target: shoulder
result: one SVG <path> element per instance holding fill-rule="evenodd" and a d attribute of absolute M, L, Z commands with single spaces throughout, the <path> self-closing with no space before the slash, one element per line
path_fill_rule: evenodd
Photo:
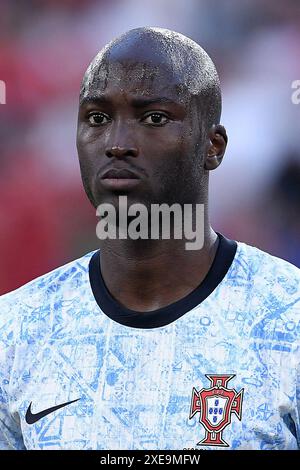
<path fill-rule="evenodd" d="M 0 341 L 7 341 L 22 333 L 22 325 L 32 323 L 30 324 L 39 323 L 39 328 L 43 322 L 47 325 L 50 312 L 54 305 L 62 299 L 66 292 L 75 292 L 78 287 L 88 279 L 88 268 L 90 259 L 94 252 L 90 252 L 82 257 L 57 268 L 31 281 L 19 288 L 0 297 Z"/>
<path fill-rule="evenodd" d="M 300 269 L 285 260 L 279 258 L 246 243 L 238 242 L 237 259 L 237 263 L 247 276 L 247 278 L 256 284 L 263 286 L 283 288 L 282 289 L 291 295 L 296 293 L 300 294 Z"/>
<path fill-rule="evenodd" d="M 287 329 L 291 328 L 298 329 L 300 326 L 300 272 L 299 268 L 284 260 L 259 249 L 244 243 L 238 242 L 238 246 L 235 261 L 233 264 L 231 273 L 232 283 L 245 299 L 245 304 L 254 311 L 257 318 L 263 318 L 271 323 L 276 322 L 276 329 L 279 323 L 285 324 Z"/>

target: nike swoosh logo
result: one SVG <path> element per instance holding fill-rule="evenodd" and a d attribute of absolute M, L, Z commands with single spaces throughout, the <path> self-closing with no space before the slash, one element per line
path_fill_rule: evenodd
<path fill-rule="evenodd" d="M 30 404 L 28 408 L 25 416 L 25 420 L 27 424 L 33 424 L 42 418 L 51 413 L 59 409 L 77 401 L 81 399 L 79 398 L 75 400 L 74 400 L 58 405 L 52 407 L 37 413 L 32 413 L 31 409 L 32 401 Z"/>

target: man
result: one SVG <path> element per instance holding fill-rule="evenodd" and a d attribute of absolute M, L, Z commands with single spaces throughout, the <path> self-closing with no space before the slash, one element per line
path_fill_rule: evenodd
<path fill-rule="evenodd" d="M 208 210 L 208 174 L 222 162 L 227 140 L 225 129 L 220 125 L 221 97 L 218 76 L 212 61 L 199 45 L 178 33 L 158 28 L 139 28 L 130 31 L 109 44 L 95 57 L 84 76 L 80 96 L 77 144 L 84 188 L 94 208 L 103 204 L 116 209 L 115 226 L 120 227 L 122 204 L 142 204 L 148 209 L 161 204 L 185 206 L 204 207 L 203 222 L 197 229 L 203 232 L 202 249 L 186 249 L 187 236 L 165 238 L 160 227 L 158 237 L 102 237 L 100 249 L 53 271 L 2 297 L 0 303 L 1 335 L 0 362 L 1 448 L 6 449 L 223 449 L 298 449 L 300 435 L 299 422 L 299 329 L 300 311 L 299 270 L 290 264 L 252 247 L 225 238 L 211 229 Z"/>

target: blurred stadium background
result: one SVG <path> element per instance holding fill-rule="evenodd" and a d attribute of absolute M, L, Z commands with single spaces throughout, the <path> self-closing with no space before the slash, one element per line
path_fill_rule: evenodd
<path fill-rule="evenodd" d="M 97 218 L 82 189 L 76 152 L 75 141 L 79 84 L 88 63 L 102 46 L 120 33 L 137 26 L 158 26 L 176 30 L 199 42 L 215 61 L 220 75 L 223 93 L 223 109 L 222 122 L 228 130 L 229 146 L 222 166 L 211 175 L 211 191 L 210 202 L 213 226 L 227 236 L 250 243 L 300 266 L 300 107 L 291 102 L 291 83 L 300 78 L 300 0 L 153 0 L 149 2 L 138 0 L 0 0 L 0 79 L 6 82 L 6 105 L 0 105 L 0 292 L 5 293 L 36 277 L 97 247 L 98 243 L 95 233 Z"/>

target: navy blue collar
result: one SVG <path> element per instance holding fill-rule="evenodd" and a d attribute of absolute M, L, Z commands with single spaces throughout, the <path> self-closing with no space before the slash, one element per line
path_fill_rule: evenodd
<path fill-rule="evenodd" d="M 170 324 L 201 303 L 212 293 L 226 275 L 233 261 L 237 247 L 237 243 L 224 237 L 224 236 L 218 233 L 219 239 L 219 243 L 215 257 L 210 269 L 201 284 L 185 297 L 165 307 L 156 310 L 145 312 L 134 311 L 122 306 L 119 302 L 112 297 L 105 284 L 101 273 L 100 264 L 100 250 L 94 253 L 89 264 L 89 274 L 90 282 L 93 294 L 96 301 L 101 310 L 111 319 L 123 325 L 131 327 L 147 329 L 161 327 Z"/>

